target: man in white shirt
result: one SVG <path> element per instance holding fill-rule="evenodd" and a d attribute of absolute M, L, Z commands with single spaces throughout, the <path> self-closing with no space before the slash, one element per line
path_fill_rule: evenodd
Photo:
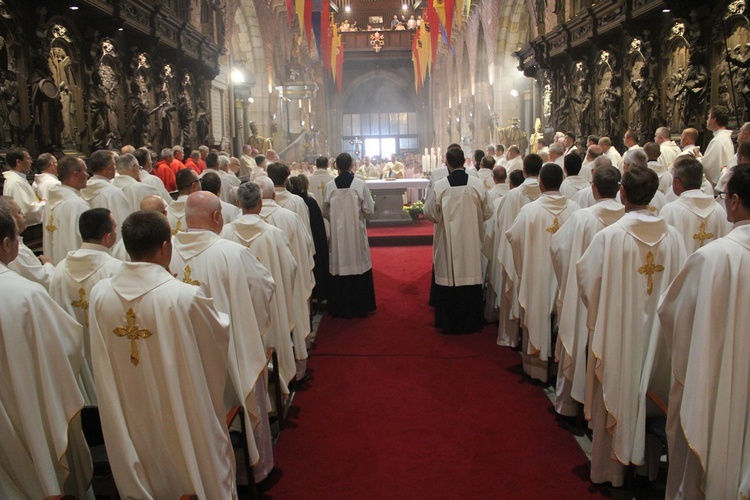
<path fill-rule="evenodd" d="M 156 188 L 141 182 L 138 162 L 134 155 L 130 154 L 125 154 L 120 156 L 116 160 L 116 166 L 118 175 L 112 181 L 112 185 L 122 190 L 128 202 L 129 208 L 129 213 L 139 210 L 140 204 L 145 197 L 159 194 Z"/>
<path fill-rule="evenodd" d="M 153 165 L 150 152 L 145 148 L 138 148 L 133 154 L 137 160 L 140 166 L 139 177 L 142 183 L 150 186 L 156 189 L 159 196 L 163 199 L 166 204 L 170 204 L 173 200 L 171 196 L 165 187 L 163 181 L 157 176 L 152 174 L 153 169 Z"/>
<path fill-rule="evenodd" d="M 93 208 L 105 208 L 109 209 L 119 226 L 131 212 L 130 205 L 122 190 L 112 185 L 112 180 L 115 176 L 116 165 L 114 152 L 107 150 L 97 150 L 90 155 L 88 167 L 92 174 L 85 188 L 81 190 L 81 196 Z"/>
<path fill-rule="evenodd" d="M 89 299 L 93 286 L 103 279 L 111 277 L 119 268 L 121 262 L 110 255 L 110 250 L 116 242 L 117 225 L 108 209 L 101 208 L 88 210 L 80 215 L 79 228 L 83 242 L 80 248 L 69 253 L 55 268 L 50 285 L 50 296 L 73 318 L 82 326 L 83 342 L 83 359 L 79 382 L 86 405 L 97 405 L 97 400 L 93 374 L 89 329 Z"/>
<path fill-rule="evenodd" d="M 80 190 L 86 187 L 88 176 L 85 165 L 80 158 L 71 155 L 63 157 L 58 164 L 58 175 L 62 185 L 51 187 L 49 194 L 48 205 L 45 211 L 43 225 L 43 253 L 55 264 L 61 261 L 71 251 L 77 250 L 82 242 L 79 231 L 78 222 L 80 214 L 91 208 L 81 196 Z"/>
<path fill-rule="evenodd" d="M 673 186 L 674 193 L 680 198 L 665 205 L 660 212 L 660 216 L 669 224 L 677 229 L 682 236 L 688 256 L 711 241 L 723 237 L 730 230 L 725 211 L 714 199 L 712 195 L 701 192 L 701 186 L 703 175 L 703 168 L 701 163 L 691 156 L 681 156 L 674 164 L 673 171 L 674 177 Z"/>
<path fill-rule="evenodd" d="M 3 187 L 3 195 L 12 197 L 23 211 L 28 226 L 39 223 L 42 219 L 45 202 L 38 199 L 31 184 L 27 181 L 27 176 L 30 172 L 32 161 L 28 151 L 24 148 L 11 148 L 6 154 L 6 161 L 10 168 L 8 171 L 2 172 L 5 179 Z"/>
<path fill-rule="evenodd" d="M 86 498 L 92 475 L 91 458 L 80 425 L 80 414 L 84 401 L 77 384 L 77 377 L 81 362 L 82 342 L 80 326 L 53 301 L 43 287 L 22 277 L 8 267 L 18 253 L 18 234 L 13 215 L 6 209 L 0 208 L 0 299 L 4 309 L 0 317 L 0 342 L 3 358 L 0 386 L 0 410 L 3 416 L 0 426 L 0 482 L 4 498 L 43 498 L 64 493 Z"/>
<path fill-rule="evenodd" d="M 665 127 L 660 127 L 655 131 L 654 141 L 659 145 L 661 153 L 659 157 L 659 161 L 667 170 L 671 169 L 676 157 L 682 153 L 681 149 L 671 139 L 671 134 L 669 128 Z"/>
<path fill-rule="evenodd" d="M 435 274 L 435 326 L 445 333 L 459 333 L 477 331 L 483 324 L 482 287 L 483 282 L 482 263 L 482 246 L 484 238 L 484 221 L 490 218 L 491 212 L 487 204 L 486 190 L 481 180 L 468 176 L 464 167 L 464 155 L 462 149 L 454 148 L 446 151 L 446 161 L 450 174 L 436 182 L 425 201 L 425 217 L 436 224 L 433 248 L 433 259 Z"/>
<path fill-rule="evenodd" d="M 713 131 L 713 136 L 704 154 L 701 158 L 707 180 L 713 185 L 716 186 L 724 169 L 735 154 L 734 145 L 732 141 L 732 131 L 726 128 L 729 121 L 729 112 L 727 108 L 719 105 L 720 106 L 714 106 L 710 109 L 706 125 L 708 130 Z"/>
<path fill-rule="evenodd" d="M 229 379 L 225 393 L 225 410 L 237 404 L 244 406 L 249 453 L 256 481 L 264 480 L 273 467 L 272 439 L 268 415 L 270 411 L 266 377 L 266 360 L 263 336 L 271 321 L 270 306 L 275 287 L 271 274 L 246 247 L 218 236 L 223 227 L 220 198 L 206 191 L 191 194 L 186 201 L 186 219 L 189 232 L 181 232 L 173 237 L 173 248 L 170 270 L 186 283 L 200 287 L 207 296 L 213 299 L 217 310 L 230 316 L 230 342 L 228 363 Z"/>
<path fill-rule="evenodd" d="M 60 184 L 57 174 L 57 166 L 58 160 L 52 153 L 42 153 L 37 159 L 36 164 L 38 172 L 35 177 L 33 188 L 39 200 L 47 200 L 49 189 L 53 186 Z"/>
<path fill-rule="evenodd" d="M 558 361 L 558 370 L 556 387 L 555 410 L 560 414 L 566 416 L 576 416 L 585 400 L 586 390 L 586 366 L 589 331 L 586 324 L 586 309 L 580 299 L 575 266 L 597 232 L 617 221 L 624 213 L 624 207 L 614 199 L 619 189 L 621 176 L 618 169 L 610 165 L 605 165 L 595 169 L 592 186 L 595 203 L 592 207 L 574 212 L 571 217 L 552 238 L 551 249 L 552 262 L 559 285 L 558 314 L 558 341 L 555 347 L 555 354 Z"/>
<path fill-rule="evenodd" d="M 576 266 L 578 284 L 581 298 L 588 311 L 587 324 L 592 331 L 588 357 L 595 360 L 587 374 L 587 384 L 592 388 L 590 406 L 588 392 L 585 400 L 593 431 L 591 469 L 591 481 L 595 483 L 611 482 L 614 487 L 622 486 L 627 465 L 643 465 L 647 458 L 645 424 L 647 413 L 647 390 L 663 401 L 668 401 L 670 378 L 670 364 L 656 312 L 659 298 L 681 267 L 686 257 L 683 240 L 677 231 L 647 209 L 647 205 L 657 191 L 659 179 L 653 170 L 641 166 L 630 166 L 623 176 L 620 194 L 626 213 L 621 219 L 597 233 Z M 653 480 L 659 464 L 649 463 L 649 474 Z"/>
<path fill-rule="evenodd" d="M 615 147 L 613 146 L 610 138 L 605 136 L 599 139 L 599 144 L 602 148 L 603 154 L 607 156 L 610 160 L 612 164 L 616 166 L 619 165 L 622 157 Z"/>
<path fill-rule="evenodd" d="M 522 348 L 523 366 L 525 373 L 534 379 L 544 382 L 548 381 L 548 360 L 555 347 L 551 345 L 552 325 L 552 314 L 556 312 L 558 285 L 550 257 L 550 246 L 552 237 L 579 207 L 559 193 L 560 186 L 563 180 L 563 171 L 557 164 L 548 163 L 543 166 L 539 175 L 539 188 L 542 194 L 538 199 L 522 207 L 512 226 L 505 233 L 513 252 L 513 261 L 519 281 L 518 288 L 518 297 L 520 309 L 520 324 L 522 328 Z M 579 169 L 581 160 L 577 154 L 566 155 L 566 164 L 574 157 Z"/>
<path fill-rule="evenodd" d="M 9 264 L 9 268 L 28 280 L 41 284 L 47 290 L 49 290 L 50 279 L 55 269 L 50 258 L 46 256 L 42 255 L 38 257 L 24 244 L 23 239 L 20 235 L 27 227 L 23 213 L 18 205 L 13 198 L 6 196 L 0 196 L 0 208 L 9 211 L 14 218 L 17 225 L 19 234 L 18 239 L 19 247 L 18 256 Z"/>
<path fill-rule="evenodd" d="M 745 353 L 749 351 L 747 327 L 750 322 L 750 310 L 742 299 L 750 295 L 750 282 L 746 279 L 750 266 L 750 167 L 740 164 L 735 170 L 727 186 L 727 214 L 734 227 L 729 234 L 699 249 L 689 257 L 663 297 L 659 307 L 659 317 L 671 355 L 673 382 L 670 394 L 666 429 L 669 453 L 669 469 L 666 498 L 740 498 L 750 493 L 747 477 L 749 465 L 747 420 L 750 413 L 745 389 L 750 383 L 750 373 Z"/>
<path fill-rule="evenodd" d="M 659 179 L 659 192 L 665 193 L 672 187 L 672 176 L 666 166 L 661 161 L 661 148 L 656 142 L 647 142 L 643 147 L 643 151 L 646 153 L 648 160 L 647 166 L 656 172 Z"/>
<path fill-rule="evenodd" d="M 107 446 L 107 453 L 119 494 L 124 498 L 178 498 L 187 491 L 203 498 L 236 498 L 234 455 L 226 426 L 226 413 L 223 399 L 227 377 L 230 342 L 228 317 L 218 312 L 213 300 L 206 297 L 201 288 L 178 280 L 169 272 L 172 250 L 170 225 L 164 216 L 152 211 L 130 214 L 122 226 L 122 239 L 133 262 L 123 262 L 119 271 L 110 279 L 100 281 L 91 292 L 89 313 L 92 355 L 102 429 Z"/>
<path fill-rule="evenodd" d="M 572 200 L 573 196 L 582 189 L 589 187 L 590 183 L 580 175 L 582 164 L 581 156 L 575 155 L 568 155 L 564 157 L 564 168 L 566 176 L 559 188 L 560 194 L 570 200 Z"/>

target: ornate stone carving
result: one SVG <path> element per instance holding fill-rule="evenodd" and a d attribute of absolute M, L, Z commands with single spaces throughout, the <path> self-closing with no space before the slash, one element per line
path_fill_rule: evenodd
<path fill-rule="evenodd" d="M 685 82 L 685 90 L 686 94 L 683 115 L 683 122 L 686 127 L 702 128 L 703 116 L 703 110 L 708 88 L 708 72 L 704 63 L 704 56 L 700 51 L 694 50 L 690 57 Z"/>
<path fill-rule="evenodd" d="M 63 126 L 60 132 L 59 142 L 65 149 L 80 149 L 85 128 L 84 115 L 83 85 L 79 78 L 79 64 L 76 58 L 75 44 L 66 27 L 60 24 L 53 24 L 49 27 L 47 38 L 49 46 L 46 58 L 51 77 L 57 87 L 61 108 L 61 118 Z"/>
<path fill-rule="evenodd" d="M 178 100 L 178 121 L 181 134 L 181 143 L 186 147 L 191 147 L 193 140 L 193 124 L 195 117 L 193 101 L 193 87 L 191 77 L 189 73 L 185 72 L 182 82 L 182 92 Z"/>
<path fill-rule="evenodd" d="M 615 58 L 612 52 L 608 51 L 601 51 L 597 60 L 596 69 L 595 95 L 596 125 L 595 130 L 602 136 L 611 136 L 617 128 L 617 124 L 622 96 L 622 89 L 614 68 L 616 64 Z"/>
<path fill-rule="evenodd" d="M 92 135 L 91 146 L 96 149 L 103 148 L 120 148 L 122 140 L 119 128 L 120 96 L 120 72 L 119 55 L 112 40 L 104 37 L 98 44 L 96 74 L 98 78 L 92 78 L 92 84 L 99 87 L 95 89 L 90 89 L 89 96 L 89 105 L 92 113 L 90 122 Z"/>
<path fill-rule="evenodd" d="M 158 105 L 149 113 L 156 114 L 157 130 L 153 141 L 158 145 L 158 148 L 166 148 L 174 145 L 173 114 L 176 106 L 173 100 L 174 93 L 173 89 L 174 85 L 174 70 L 170 64 L 164 64 L 160 75 L 162 84 L 158 93 Z"/>

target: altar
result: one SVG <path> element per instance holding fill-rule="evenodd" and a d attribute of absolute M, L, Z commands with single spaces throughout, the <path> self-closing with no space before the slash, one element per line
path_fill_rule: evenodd
<path fill-rule="evenodd" d="M 368 221 L 368 225 L 404 225 L 411 224 L 412 220 L 409 214 L 403 210 L 403 197 L 407 189 L 416 189 L 425 190 L 429 184 L 429 180 L 422 178 L 411 178 L 407 179 L 381 180 L 366 180 L 368 188 L 372 193 L 375 201 L 375 213 Z"/>

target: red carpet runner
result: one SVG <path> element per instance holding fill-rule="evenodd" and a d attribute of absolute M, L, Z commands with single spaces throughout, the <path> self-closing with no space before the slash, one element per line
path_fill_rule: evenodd
<path fill-rule="evenodd" d="M 305 390 L 296 394 L 286 429 L 282 431 L 275 449 L 275 461 L 281 477 L 266 493 L 266 498 L 284 499 L 467 498 L 583 498 L 599 496 L 588 480 L 587 460 L 570 433 L 558 425 L 550 402 L 540 387 L 530 384 L 521 376 L 520 357 L 516 352 L 495 345 L 496 327 L 490 325 L 477 335 L 443 336 L 432 327 L 432 310 L 426 305 L 431 271 L 431 250 L 430 246 L 373 248 L 372 254 L 378 311 L 367 319 L 355 320 L 323 319 L 309 362 L 310 379 Z"/>

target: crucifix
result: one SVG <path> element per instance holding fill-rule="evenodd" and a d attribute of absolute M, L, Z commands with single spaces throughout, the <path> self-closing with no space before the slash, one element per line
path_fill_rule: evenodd
<path fill-rule="evenodd" d="M 354 153 L 358 161 L 360 158 L 361 153 L 360 146 L 363 142 L 360 138 L 355 136 L 350 142 L 351 145 L 354 145 L 355 149 L 354 148 Z"/>

